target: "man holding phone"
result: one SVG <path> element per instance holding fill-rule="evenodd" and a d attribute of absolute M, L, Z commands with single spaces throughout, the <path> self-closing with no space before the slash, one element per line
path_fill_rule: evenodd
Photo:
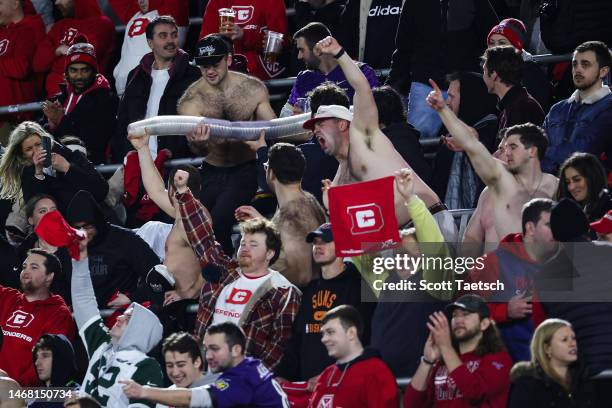
<path fill-rule="evenodd" d="M 478 294 L 487 300 L 492 319 L 496 322 L 513 362 L 530 360 L 530 342 L 535 328 L 532 320 L 533 312 L 531 298 L 535 275 L 541 267 L 556 251 L 558 243 L 554 239 L 550 226 L 550 214 L 554 201 L 544 198 L 536 198 L 526 203 L 522 210 L 522 233 L 509 234 L 503 238 L 497 249 L 485 255 L 483 268 L 474 268 L 465 279 L 470 282 L 490 282 L 501 281 L 504 285 L 504 290 L 495 292 L 478 292 Z"/>

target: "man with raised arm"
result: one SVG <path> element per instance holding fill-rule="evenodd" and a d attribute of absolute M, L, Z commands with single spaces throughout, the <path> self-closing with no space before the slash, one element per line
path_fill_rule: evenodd
<path fill-rule="evenodd" d="M 178 170 L 175 179 L 176 192 L 175 197 L 178 202 L 184 228 L 190 243 L 202 266 L 207 281 L 202 288 L 196 321 L 195 334 L 202 338 L 207 328 L 211 325 L 229 321 L 241 327 L 246 334 L 245 350 L 248 355 L 260 359 L 267 368 L 272 369 L 280 360 L 291 334 L 292 325 L 299 308 L 301 299 L 301 292 L 280 273 L 270 268 L 279 256 L 281 245 L 280 233 L 270 221 L 260 218 L 247 221 L 240 224 L 241 237 L 236 260 L 231 259 L 223 252 L 219 243 L 215 241 L 210 216 L 206 208 L 194 198 L 188 186 L 189 173 Z"/>
<path fill-rule="evenodd" d="M 175 180 L 176 172 L 180 169 L 190 172 L 192 177 L 189 178 L 191 190 L 198 196 L 201 185 L 198 170 L 191 166 L 181 166 L 175 167 L 168 177 L 168 189 L 165 188 L 163 180 L 156 167 L 149 148 L 149 135 L 145 130 L 145 135 L 141 137 L 130 135 L 128 137 L 132 145 L 137 151 L 144 187 L 151 200 L 175 221 L 165 244 L 165 256 L 163 265 L 156 265 L 148 274 L 146 280 L 153 292 L 165 295 L 164 304 L 169 303 L 174 300 L 196 298 L 199 294 L 204 281 L 202 277 L 200 263 L 192 249 L 186 236 L 177 203 L 173 196 L 176 191 Z M 174 287 L 175 291 L 171 291 Z"/>
<path fill-rule="evenodd" d="M 506 130 L 504 152 L 506 156 L 507 164 L 495 158 L 475 136 L 473 129 L 458 119 L 445 102 L 440 89 L 434 81 L 430 80 L 433 90 L 427 98 L 428 105 L 437 111 L 445 126 L 452 136 L 453 142 L 466 152 L 477 174 L 489 188 L 490 198 L 493 202 L 493 217 L 498 238 L 513 233 L 521 232 L 521 211 L 524 204 L 534 198 L 551 198 L 556 191 L 558 179 L 551 174 L 541 173 L 540 162 L 548 145 L 547 137 L 541 128 L 530 123 L 512 126 Z"/>
<path fill-rule="evenodd" d="M 90 274 L 88 254 L 87 237 L 78 243 L 79 261 L 73 258 L 72 265 L 71 291 L 74 317 L 89 358 L 89 362 L 86 374 L 79 392 L 90 395 L 104 407 L 127 408 L 153 408 L 154 404 L 148 401 L 127 397 L 123 392 L 119 379 L 130 379 L 140 384 L 159 386 L 163 383 L 163 376 L 158 361 L 146 355 L 162 340 L 162 325 L 155 314 L 138 303 L 133 302 L 117 320 L 110 330 L 105 326 L 97 306 Z"/>
<path fill-rule="evenodd" d="M 312 130 L 323 151 L 327 154 L 335 157 L 340 164 L 332 185 L 340 185 L 376 179 L 391 175 L 397 170 L 410 167 L 395 149 L 390 141 L 379 128 L 378 112 L 370 86 L 363 73 L 333 37 L 328 37 L 316 43 L 315 52 L 320 55 L 331 55 L 336 58 L 349 83 L 355 91 L 353 99 L 354 109 L 352 114 L 348 109 L 336 105 L 320 106 L 313 118 L 304 124 L 304 128 Z M 454 241 L 456 237 L 456 227 L 451 215 L 435 193 L 415 173 L 415 191 L 423 200 L 436 219 L 444 236 L 447 241 Z M 395 209 L 399 224 L 407 224 L 410 220 L 410 216 L 401 195 L 395 190 Z"/>

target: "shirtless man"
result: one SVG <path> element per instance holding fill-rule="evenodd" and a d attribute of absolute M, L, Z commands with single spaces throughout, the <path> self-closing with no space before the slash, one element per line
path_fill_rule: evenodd
<path fill-rule="evenodd" d="M 264 164 L 267 184 L 278 199 L 278 208 L 271 221 L 275 224 L 281 235 L 282 246 L 278 259 L 271 267 L 285 276 L 290 282 L 299 287 L 304 287 L 314 278 L 318 277 L 319 271 L 312 259 L 312 245 L 306 242 L 306 235 L 326 221 L 324 210 L 314 196 L 302 189 L 301 184 L 306 164 L 304 156 L 300 150 L 292 144 L 284 143 L 278 143 L 271 147 L 268 153 L 268 162 Z M 236 209 L 236 220 L 243 221 L 262 216 L 253 206 L 241 206 Z M 265 143 L 261 138 L 258 144 L 254 144 L 252 148 L 263 147 L 260 143 Z"/>
<path fill-rule="evenodd" d="M 480 141 L 472 136 L 473 130 L 460 120 L 456 116 L 447 106 L 440 90 L 436 83 L 430 80 L 433 90 L 427 98 L 427 103 L 436 110 L 457 145 L 461 147 L 468 155 L 476 172 L 487 186 L 492 214 L 481 214 L 481 218 L 490 215 L 494 222 L 497 240 L 511 233 L 518 233 L 522 232 L 521 215 L 523 204 L 534 198 L 551 198 L 557 189 L 558 179 L 552 175 L 541 172 L 540 161 L 549 143 L 542 129 L 532 124 L 515 125 L 506 130 L 505 135 L 504 151 L 506 158 L 506 164 L 494 158 Z"/>
<path fill-rule="evenodd" d="M 485 186 L 479 197 L 477 205 L 469 220 L 462 238 L 461 255 L 467 257 L 477 257 L 496 249 L 501 238 L 497 234 L 495 227 L 493 205 L 489 188 Z M 503 162 L 506 167 L 506 161 L 505 144 L 506 138 L 504 137 L 505 129 L 499 132 L 500 139 L 497 150 L 493 153 L 493 157 Z"/>
<path fill-rule="evenodd" d="M 174 184 L 174 179 L 177 172 L 183 170 L 193 173 L 189 179 L 191 191 L 198 192 L 201 186 L 197 170 L 191 166 L 183 166 L 175 167 L 169 176 L 168 187 L 166 192 L 163 180 L 154 164 L 149 147 L 149 135 L 145 130 L 145 135 L 140 137 L 128 134 L 128 138 L 137 152 L 144 186 L 148 195 L 158 207 L 175 220 L 174 224 L 167 238 L 165 245 L 165 257 L 163 265 L 158 265 L 148 273 L 146 280 L 154 292 L 159 293 L 164 292 L 164 305 L 180 299 L 190 299 L 198 297 L 204 280 L 201 274 L 201 266 L 188 241 L 183 225 L 177 203 L 174 198 L 175 189 Z M 174 291 L 170 290 L 174 287 Z"/>
<path fill-rule="evenodd" d="M 340 185 L 371 180 L 393 175 L 395 171 L 410 167 L 395 149 L 390 141 L 379 128 L 378 112 L 370 86 L 365 76 L 334 38 L 328 37 L 316 43 L 315 50 L 319 55 L 332 55 L 336 58 L 348 81 L 355 91 L 353 100 L 354 110 L 352 115 L 347 108 L 336 105 L 320 106 L 313 118 L 304 124 L 304 128 L 312 130 L 323 151 L 327 154 L 335 157 L 340 163 L 332 185 Z M 444 205 L 430 187 L 415 174 L 415 193 L 423 200 L 438 223 L 446 241 L 455 243 L 457 233 L 456 226 L 452 217 Z M 404 203 L 404 199 L 395 187 L 394 195 L 396 216 L 400 225 L 410 222 L 410 215 Z M 329 183 L 324 180 L 324 187 L 329 187 Z M 324 192 L 324 201 L 328 195 Z"/>
<path fill-rule="evenodd" d="M 182 115 L 202 116 L 233 121 L 266 120 L 277 118 L 270 104 L 267 89 L 263 83 L 256 78 L 240 73 L 227 70 L 232 59 L 230 44 L 219 35 L 211 34 L 198 41 L 195 60 L 203 76 L 188 88 L 178 102 L 178 113 Z M 257 186 L 255 153 L 244 142 L 224 140 L 205 140 L 201 127 L 187 136 L 192 148 L 205 158 L 201 169 L 203 189 L 200 198 L 203 205 L 210 210 L 217 240 L 221 243 L 226 253 L 232 254 L 231 231 L 234 221 L 234 211 L 238 206 L 248 203 L 255 194 Z"/>

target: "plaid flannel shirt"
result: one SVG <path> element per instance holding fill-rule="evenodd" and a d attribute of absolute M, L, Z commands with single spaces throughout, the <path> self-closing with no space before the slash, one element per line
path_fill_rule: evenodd
<path fill-rule="evenodd" d="M 277 271 L 270 270 L 271 277 L 257 289 L 247 304 L 239 320 L 239 324 L 247 336 L 246 351 L 248 355 L 261 359 L 269 369 L 273 369 L 280 360 L 287 342 L 292 332 L 292 325 L 300 306 L 301 292 Z M 205 207 L 188 191 L 182 194 L 176 194 L 182 221 L 189 243 L 200 261 L 202 268 L 213 263 L 221 272 L 218 281 L 207 281 L 202 288 L 200 297 L 195 330 L 197 336 L 202 338 L 207 327 L 211 324 L 217 300 L 223 288 L 240 278 L 237 262 L 229 258 L 223 251 L 219 243 L 215 241 L 211 220 Z"/>

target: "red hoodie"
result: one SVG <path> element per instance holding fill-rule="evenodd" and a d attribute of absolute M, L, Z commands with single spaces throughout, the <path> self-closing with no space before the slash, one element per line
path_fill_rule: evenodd
<path fill-rule="evenodd" d="M 0 286 L 0 323 L 3 333 L 3 343 L 0 352 L 0 368 L 6 371 L 9 377 L 13 378 L 23 387 L 40 385 L 32 360 L 32 349 L 42 334 L 64 334 L 73 342 L 75 334 L 75 326 L 69 308 L 59 295 L 53 295 L 46 299 L 32 302 L 28 301 L 23 293 L 13 289 Z"/>
<path fill-rule="evenodd" d="M 45 36 L 44 23 L 39 15 L 28 15 L 28 8 L 24 7 L 25 16 L 21 21 L 4 26 L 0 26 L 0 106 L 4 106 L 35 101 L 40 98 L 41 90 L 32 67 L 32 61 L 34 57 L 34 49 L 32 45 L 40 42 Z"/>
<path fill-rule="evenodd" d="M 465 279 L 469 282 L 494 282 L 501 277 L 500 264 L 496 251 L 492 252 L 485 254 L 483 261 L 485 267 L 481 269 L 474 268 Z M 519 233 L 513 233 L 505 236 L 500 243 L 500 247 L 521 260 L 535 264 L 536 262 L 527 253 L 523 244 L 523 236 Z M 508 303 L 502 302 L 489 302 L 488 306 L 491 314 L 491 318 L 498 323 L 502 323 L 510 320 L 508 316 Z M 535 326 L 542 321 L 543 311 L 541 304 L 536 298 L 536 294 L 532 291 L 532 313 Z M 481 291 L 477 293 L 484 298 L 489 299 L 494 293 L 490 291 Z M 533 291 L 533 282 L 525 282 L 526 287 Z"/>
<path fill-rule="evenodd" d="M 219 31 L 219 23 L 218 10 L 222 8 L 232 8 L 236 13 L 235 23 L 239 25 L 244 31 L 243 38 L 234 41 L 234 49 L 235 53 L 244 55 L 248 61 L 248 70 L 250 74 L 264 80 L 276 77 L 284 71 L 284 68 L 277 63 L 271 65 L 264 62 L 262 58 L 263 39 L 264 31 L 268 30 L 283 33 L 284 45 L 289 44 L 288 33 L 288 27 L 284 2 L 280 0 L 209 0 L 204 12 L 200 38 Z"/>
<path fill-rule="evenodd" d="M 327 367 L 318 378 L 310 400 L 309 408 L 399 408 L 399 401 L 396 381 L 387 365 L 380 359 L 378 352 L 373 349 L 366 348 L 361 356 L 345 364 L 333 364 Z"/>
<path fill-rule="evenodd" d="M 105 70 L 105 67 L 110 57 L 114 45 L 115 35 L 114 25 L 109 18 L 103 15 L 96 0 L 79 0 L 74 2 L 74 17 L 64 18 L 55 23 L 45 38 L 37 47 L 34 59 L 34 71 L 39 72 L 48 72 L 45 86 L 48 98 L 60 92 L 59 84 L 64 82 L 65 64 L 66 55 L 57 56 L 55 52 L 60 45 L 71 46 L 77 34 L 85 34 L 89 42 L 94 46 L 102 74 Z"/>
<path fill-rule="evenodd" d="M 512 360 L 506 351 L 478 356 L 471 352 L 460 355 L 462 364 L 449 373 L 444 363 L 435 363 L 427 383 L 427 388 L 423 391 L 418 391 L 410 385 L 406 388 L 403 399 L 405 408 L 471 408 L 475 407 L 484 408 L 506 408 L 510 385 L 510 370 L 512 366 Z"/>

